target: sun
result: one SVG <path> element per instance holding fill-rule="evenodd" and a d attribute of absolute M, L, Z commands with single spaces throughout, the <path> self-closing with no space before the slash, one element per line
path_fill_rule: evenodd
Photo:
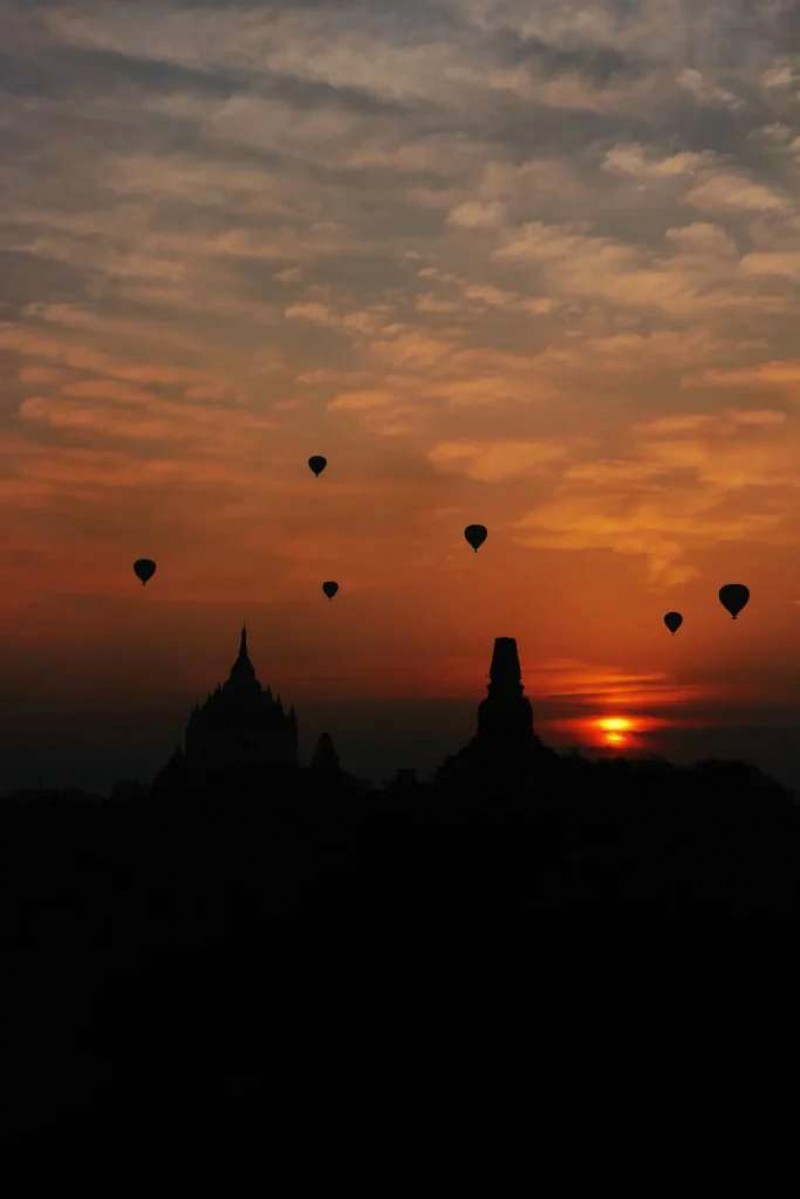
<path fill-rule="evenodd" d="M 577 734 L 578 741 L 588 749 L 615 754 L 635 755 L 652 751 L 654 747 L 652 734 L 663 728 L 676 726 L 676 717 L 655 716 L 648 712 L 624 714 L 611 708 L 611 713 L 606 707 L 606 713 L 600 712 L 573 717 L 550 723 L 556 728 L 560 728 L 572 735 Z"/>
<path fill-rule="evenodd" d="M 624 716 L 599 717 L 595 722 L 595 726 L 601 734 L 603 743 L 607 746 L 615 748 L 621 748 L 629 744 L 631 738 L 630 735 L 635 731 L 636 725 L 632 718 Z"/>
<path fill-rule="evenodd" d="M 596 723 L 598 727 L 608 734 L 618 734 L 632 731 L 634 726 L 633 722 L 629 717 L 616 716 L 599 718 Z"/>

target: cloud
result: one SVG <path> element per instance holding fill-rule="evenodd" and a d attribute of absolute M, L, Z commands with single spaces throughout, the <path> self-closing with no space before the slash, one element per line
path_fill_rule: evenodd
<path fill-rule="evenodd" d="M 157 393 L 112 379 L 94 379 L 75 382 L 64 385 L 61 389 L 61 394 L 73 397 L 107 400 L 131 405 L 146 404 L 158 401 Z"/>
<path fill-rule="evenodd" d="M 0 325 L 0 349 L 12 350 L 22 355 L 58 362 L 70 368 L 145 383 L 177 384 L 207 382 L 210 375 L 202 369 L 155 362 L 135 362 L 116 359 L 109 353 L 88 348 L 78 343 L 61 340 L 40 332 L 32 327 L 8 325 Z"/>
<path fill-rule="evenodd" d="M 162 441 L 167 440 L 174 427 L 170 422 L 146 412 L 118 412 L 101 405 L 82 405 L 44 397 L 29 397 L 20 404 L 19 413 L 24 420 L 46 424 L 55 429 L 70 429 L 88 431 L 95 435 L 114 438 L 118 437 Z"/>
<path fill-rule="evenodd" d="M 221 11 L 205 8 L 164 11 L 161 7 L 143 3 L 134 10 L 108 3 L 102 14 L 55 10 L 45 15 L 48 25 L 62 41 L 82 47 L 205 70 L 231 68 L 259 78 L 265 71 L 334 88 L 359 91 L 397 101 L 424 99 L 441 101 L 456 92 L 487 87 L 484 70 L 460 45 L 453 29 L 450 37 L 436 40 L 389 20 L 380 11 L 368 12 L 346 4 L 332 8 L 272 8 L 269 12 L 241 6 Z M 151 36 L 155 17 L 159 22 L 159 38 Z"/>
<path fill-rule="evenodd" d="M 359 390 L 337 394 L 328 404 L 328 408 L 333 411 L 348 411 L 363 412 L 386 408 L 395 402 L 395 397 L 391 392 L 376 390 Z"/>
<path fill-rule="evenodd" d="M 205 8 L 168 11 L 143 3 L 132 12 L 112 3 L 105 6 L 102 15 L 72 10 L 52 10 L 44 16 L 53 35 L 69 45 L 208 72 L 235 71 L 248 83 L 267 74 L 347 94 L 358 93 L 393 104 L 431 104 L 456 110 L 493 92 L 556 107 L 614 109 L 641 92 L 635 81 L 624 86 L 602 86 L 579 69 L 536 71 L 536 65 L 503 53 L 501 40 L 481 36 L 487 29 L 510 27 L 529 38 L 530 24 L 491 20 L 487 9 L 478 22 L 479 32 L 465 25 L 461 9 L 445 24 L 435 8 L 420 15 L 419 22 L 399 22 L 384 5 L 369 9 L 348 4 L 297 9 L 277 6 L 266 13 L 242 6 L 220 12 Z M 595 23 L 595 31 L 608 30 L 598 41 L 579 36 L 577 45 L 615 47 L 624 44 L 628 26 L 609 15 L 609 21 Z M 561 17 L 536 23 L 544 42 L 558 48 L 567 26 Z M 591 22 L 585 9 L 577 22 L 569 22 L 568 44 L 576 28 L 585 35 Z M 154 20 L 159 22 L 159 39 L 151 37 Z M 436 27 L 427 30 L 424 17 Z"/>
<path fill-rule="evenodd" d="M 274 277 L 283 283 L 287 283 L 300 281 L 304 277 L 302 269 L 297 267 L 283 269 L 275 273 Z"/>
<path fill-rule="evenodd" d="M 217 454 L 228 450 L 246 436 L 273 429 L 275 422 L 259 414 L 245 411 L 233 415 L 227 407 L 163 399 L 151 391 L 122 383 L 114 379 L 99 379 L 75 382 L 64 386 L 58 396 L 24 398 L 19 407 L 20 416 L 25 420 L 47 425 L 54 429 L 84 430 L 96 437 L 157 441 L 178 446 L 178 456 L 182 456 L 190 444 L 197 453 L 197 444 L 206 444 L 210 433 L 215 437 L 213 452 Z"/>
<path fill-rule="evenodd" d="M 524 0 L 450 0 L 454 8 L 483 31 L 512 31 L 523 43 L 541 44 L 566 52 L 615 51 L 640 61 L 682 63 L 689 59 L 704 72 L 717 64 L 763 64 L 763 70 L 786 69 L 774 62 L 785 35 L 786 13 L 791 14 L 792 5 L 753 3 L 749 8 L 706 0 L 690 4 L 683 0 L 642 0 L 634 6 L 614 0 L 540 0 L 534 7 Z M 760 43 L 751 46 L 754 29 L 760 33 Z M 782 55 L 788 66 L 792 59 Z"/>
<path fill-rule="evenodd" d="M 156 342 L 186 349 L 193 348 L 194 343 L 188 334 L 167 328 L 152 320 L 130 319 L 97 313 L 76 304 L 35 302 L 25 306 L 22 315 L 66 328 L 109 337 L 122 337 L 150 343 Z"/>
<path fill-rule="evenodd" d="M 393 369 L 412 370 L 423 370 L 437 366 L 450 356 L 455 348 L 454 342 L 433 336 L 421 330 L 405 332 L 392 339 L 375 339 L 369 343 L 368 349 L 369 355 L 382 364 Z"/>
<path fill-rule="evenodd" d="M 727 89 L 716 84 L 695 68 L 684 68 L 677 76 L 678 85 L 691 94 L 700 107 L 719 107 L 734 111 L 742 107 L 743 103 L 736 95 Z"/>
<path fill-rule="evenodd" d="M 645 559 L 652 583 L 681 583 L 700 572 L 692 559 L 698 552 L 722 542 L 744 542 L 751 538 L 779 545 L 786 543 L 785 488 L 799 486 L 793 463 L 794 449 L 775 433 L 785 425 L 785 415 L 778 411 L 740 409 L 717 415 L 689 413 L 642 422 L 633 427 L 631 451 L 627 458 L 575 462 L 566 469 L 552 496 L 513 522 L 517 541 L 526 546 L 582 552 L 596 550 Z M 761 504 L 753 504 L 753 491 L 764 488 Z"/>
<path fill-rule="evenodd" d="M 432 464 L 439 469 L 464 475 L 468 478 L 488 483 L 495 483 L 536 473 L 565 456 L 567 450 L 564 446 L 552 441 L 500 440 L 486 443 L 454 442 L 443 442 L 433 446 L 427 455 Z"/>
<path fill-rule="evenodd" d="M 98 250 L 92 262 L 92 269 L 119 280 L 144 280 L 180 282 L 186 275 L 186 263 L 178 260 L 132 252 L 122 252 L 109 248 Z M 22 242 L 10 241 L 6 248 L 13 251 L 81 268 L 87 264 L 86 247 L 79 242 L 65 237 L 41 235 Z"/>
<path fill-rule="evenodd" d="M 460 306 L 457 302 L 438 299 L 433 293 L 427 292 L 418 296 L 415 301 L 415 306 L 416 310 L 422 313 L 451 313 L 460 311 Z"/>
<path fill-rule="evenodd" d="M 301 302 L 284 308 L 284 315 L 290 319 L 297 319 L 327 327 L 337 328 L 341 325 L 341 319 L 325 305 L 318 302 Z"/>
<path fill-rule="evenodd" d="M 728 233 L 718 225 L 707 222 L 694 222 L 684 226 L 668 228 L 665 233 L 665 237 L 681 254 L 709 259 L 728 259 L 737 256 L 737 246 Z"/>
<path fill-rule="evenodd" d="M 620 174 L 633 176 L 638 179 L 679 179 L 695 173 L 702 167 L 715 159 L 713 153 L 684 151 L 665 156 L 660 156 L 651 152 L 641 145 L 634 143 L 615 145 L 605 153 L 603 164 L 603 169 Z"/>
<path fill-rule="evenodd" d="M 754 251 L 743 256 L 739 265 L 740 272 L 743 276 L 782 279 L 793 281 L 800 279 L 800 251 Z"/>
<path fill-rule="evenodd" d="M 302 179 L 212 156 L 180 153 L 114 155 L 107 161 L 105 185 L 115 195 L 151 199 L 156 196 L 164 200 L 178 202 L 189 207 L 205 207 L 261 218 L 296 217 L 299 210 L 311 216 L 322 216 L 324 209 L 319 196 L 312 188 L 302 188 Z"/>
<path fill-rule="evenodd" d="M 496 201 L 485 202 L 473 201 L 467 201 L 457 206 L 448 213 L 447 223 L 466 229 L 487 228 L 493 228 L 502 225 L 505 211 L 504 206 Z"/>
<path fill-rule="evenodd" d="M 697 209 L 713 213 L 790 213 L 794 205 L 789 197 L 781 194 L 770 186 L 748 178 L 743 173 L 720 170 L 711 173 L 686 193 L 686 202 Z"/>
<path fill-rule="evenodd" d="M 690 226 L 682 235 L 673 228 L 665 234 L 677 252 L 670 256 L 584 231 L 581 227 L 548 225 L 533 221 L 516 231 L 509 231 L 503 244 L 493 253 L 496 259 L 534 265 L 541 271 L 540 286 L 566 297 L 602 300 L 616 307 L 656 310 L 678 319 L 696 316 L 699 311 L 768 304 L 768 298 L 741 295 L 732 284 L 736 272 L 730 239 L 721 233 L 714 236 L 709 226 L 699 230 Z"/>
<path fill-rule="evenodd" d="M 624 705 L 629 708 L 672 708 L 705 698 L 714 698 L 722 694 L 724 689 L 718 684 L 676 682 L 664 671 L 636 671 L 598 662 L 564 659 L 555 659 L 525 667 L 525 675 L 531 691 L 542 698 L 570 701 L 568 705 L 606 710 L 613 705 Z M 576 721 L 568 719 L 547 722 L 548 727 L 562 728 L 566 731 L 579 731 L 586 717 Z M 650 717 L 646 727 L 653 727 Z"/>
<path fill-rule="evenodd" d="M 65 373 L 60 370 L 48 367 L 33 366 L 35 367 L 22 367 L 18 372 L 18 378 L 21 382 L 28 383 L 57 383 L 61 381 L 65 378 Z"/>
<path fill-rule="evenodd" d="M 786 89 L 792 87 L 800 78 L 800 72 L 796 63 L 789 60 L 782 62 L 776 62 L 764 71 L 761 77 L 761 83 L 765 89 Z"/>
<path fill-rule="evenodd" d="M 730 516 L 709 512 L 706 498 L 676 504 L 675 497 L 634 500 L 625 492 L 614 495 L 565 495 L 519 518 L 514 524 L 517 542 L 528 547 L 576 551 L 602 550 L 618 555 L 639 557 L 647 561 L 650 580 L 655 584 L 678 584 L 699 575 L 699 568 L 687 560 L 686 553 L 726 541 L 745 542 L 752 538 L 765 539 L 781 522 L 780 515 L 739 513 Z"/>
<path fill-rule="evenodd" d="M 685 385 L 724 388 L 734 387 L 766 389 L 771 388 L 783 389 L 788 388 L 792 394 L 800 387 L 800 360 L 773 360 L 750 366 L 723 368 L 711 368 L 685 380 Z"/>
<path fill-rule="evenodd" d="M 647 181 L 666 180 L 681 181 L 687 177 L 699 177 L 684 195 L 685 202 L 696 209 L 716 214 L 747 213 L 789 214 L 795 209 L 791 199 L 761 182 L 750 178 L 742 171 L 726 169 L 719 162 L 719 155 L 710 151 L 683 151 L 666 156 L 660 156 L 648 151 L 641 145 L 634 143 L 614 146 L 604 154 L 603 167 L 609 171 Z"/>

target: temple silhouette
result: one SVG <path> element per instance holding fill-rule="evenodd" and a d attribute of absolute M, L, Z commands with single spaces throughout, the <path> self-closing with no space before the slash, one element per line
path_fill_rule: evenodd
<path fill-rule="evenodd" d="M 319 738 L 309 765 L 312 770 L 330 773 L 340 771 L 340 761 L 332 740 L 328 733 L 322 733 Z"/>
<path fill-rule="evenodd" d="M 192 707 L 183 740 L 152 782 L 153 792 L 202 788 L 237 776 L 255 781 L 302 769 L 298 753 L 298 723 L 294 705 L 286 711 L 280 696 L 274 697 L 270 686 L 262 687 L 248 653 L 247 630 L 243 625 L 240 635 L 239 651 L 225 683 L 217 685 L 202 703 Z M 309 768 L 316 776 L 344 783 L 355 781 L 342 767 L 331 736 L 322 731 L 312 753 Z"/>
<path fill-rule="evenodd" d="M 155 781 L 156 785 L 171 785 L 178 782 L 191 786 L 202 786 L 232 772 L 244 772 L 251 775 L 280 768 L 298 767 L 298 733 L 296 713 L 293 706 L 286 712 L 280 697 L 274 697 L 270 687 L 262 688 L 248 653 L 246 626 L 242 626 L 239 651 L 225 683 L 217 686 L 202 703 L 192 708 L 186 729 L 183 745 L 178 745 L 170 760 Z"/>
<path fill-rule="evenodd" d="M 531 701 L 524 695 L 516 638 L 499 637 L 495 639 L 489 675 L 488 694 L 478 707 L 477 730 L 468 744 L 454 755 L 446 759 L 436 775 L 439 782 L 452 781 L 467 775 L 478 778 L 493 777 L 499 779 L 524 779 L 544 764 L 555 760 L 556 754 L 543 744 L 534 731 Z"/>

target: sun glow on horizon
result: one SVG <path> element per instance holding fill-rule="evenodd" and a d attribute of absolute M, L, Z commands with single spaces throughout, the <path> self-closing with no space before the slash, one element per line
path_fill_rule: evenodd
<path fill-rule="evenodd" d="M 597 719 L 596 723 L 599 728 L 609 735 L 618 735 L 633 731 L 634 727 L 634 721 L 628 717 L 617 716 L 615 717 L 605 717 Z"/>
<path fill-rule="evenodd" d="M 594 721 L 595 726 L 601 735 L 601 743 L 608 748 L 622 749 L 630 745 L 632 740 L 631 736 L 636 730 L 636 723 L 632 718 L 625 716 L 600 717 Z"/>
<path fill-rule="evenodd" d="M 659 752 L 659 730 L 683 727 L 698 727 L 696 719 L 682 720 L 676 716 L 628 715 L 615 714 L 611 715 L 587 715 L 563 718 L 550 724 L 562 736 L 569 734 L 588 750 L 625 752 L 631 754 Z M 567 743 L 576 744 L 571 738 Z"/>

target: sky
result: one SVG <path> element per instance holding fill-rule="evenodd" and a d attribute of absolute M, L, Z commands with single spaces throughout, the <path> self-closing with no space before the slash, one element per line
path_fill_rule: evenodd
<path fill-rule="evenodd" d="M 258 677 L 297 707 L 304 754 L 327 728 L 350 769 L 390 778 L 396 765 L 425 770 L 471 735 L 496 636 L 516 636 L 537 730 L 554 747 L 615 748 L 602 721 L 618 720 L 616 748 L 671 757 L 744 756 L 800 787 L 800 471 L 800 4 L 794 0 L 440 0 L 252 4 L 139 0 L 134 4 L 0 1 L 0 621 L 0 788 L 58 782 L 102 788 L 123 777 L 150 777 L 180 738 L 190 708 L 227 676 L 245 620 Z M 724 582 L 748 584 L 751 603 L 734 623 L 716 600 Z M 144 589 L 130 567 L 136 557 L 155 558 L 159 571 Z M 462 538 L 467 523 L 486 524 L 490 536 L 476 555 Z M 674 638 L 661 623 L 671 609 L 685 616 Z M 305 465 L 312 453 L 329 458 L 319 479 Z M 326 578 L 341 584 L 332 602 L 319 589 Z"/>

